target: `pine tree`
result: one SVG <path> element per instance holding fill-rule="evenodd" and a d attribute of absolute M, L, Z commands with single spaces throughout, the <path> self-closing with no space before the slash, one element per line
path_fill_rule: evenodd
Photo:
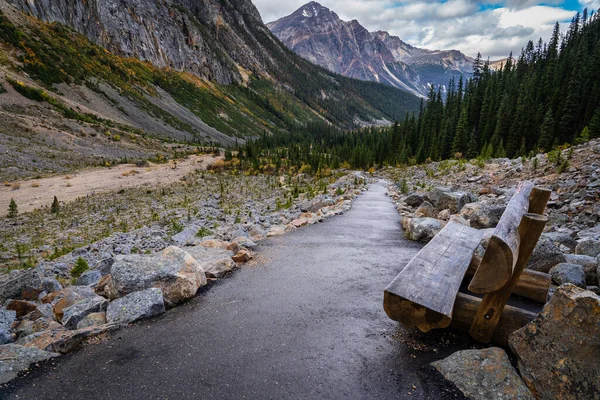
<path fill-rule="evenodd" d="M 588 126 L 589 132 L 589 136 L 592 138 L 599 138 L 600 136 L 600 107 L 599 107 L 594 114 Z"/>
<path fill-rule="evenodd" d="M 477 157 L 478 153 L 478 145 L 479 147 L 477 131 L 474 127 L 471 132 L 468 148 L 467 153 L 466 155 L 468 159 L 472 159 Z"/>
<path fill-rule="evenodd" d="M 54 214 L 58 214 L 60 210 L 60 205 L 58 200 L 56 196 L 54 196 L 53 202 L 51 206 L 51 213 Z"/>
<path fill-rule="evenodd" d="M 578 136 L 575 141 L 575 144 L 581 144 L 589 142 L 590 138 L 589 133 L 589 128 L 586 126 Z"/>
<path fill-rule="evenodd" d="M 478 83 L 481 77 L 483 70 L 483 66 L 481 53 L 479 51 L 473 63 L 473 82 Z"/>
<path fill-rule="evenodd" d="M 467 109 L 463 107 L 461 112 L 456 131 L 456 134 L 453 141 L 452 150 L 453 154 L 461 153 L 464 157 L 467 154 L 469 138 L 467 120 Z"/>
<path fill-rule="evenodd" d="M 14 199 L 11 198 L 11 200 L 8 209 L 8 218 L 13 218 L 17 217 L 18 213 L 18 207 Z"/>
<path fill-rule="evenodd" d="M 540 138 L 538 142 L 538 149 L 545 151 L 551 151 L 554 140 L 554 128 L 555 122 L 551 110 L 547 110 L 543 123 L 540 130 Z"/>

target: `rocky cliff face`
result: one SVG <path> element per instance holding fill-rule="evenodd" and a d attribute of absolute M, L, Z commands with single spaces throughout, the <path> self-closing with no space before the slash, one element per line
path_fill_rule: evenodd
<path fill-rule="evenodd" d="M 469 76 L 472 69 L 472 59 L 455 50 L 441 51 L 433 51 L 414 47 L 404 42 L 399 38 L 383 31 L 371 33 L 355 20 L 348 22 L 342 21 L 336 13 L 316 2 L 310 2 L 290 15 L 267 25 L 276 36 L 287 46 L 301 56 L 332 71 L 355 78 L 383 83 L 406 90 L 421 96 L 428 95 L 429 84 L 446 87 L 451 77 Z"/>
<path fill-rule="evenodd" d="M 394 56 L 397 61 L 403 62 L 414 67 L 430 65 L 439 65 L 448 71 L 455 71 L 459 73 L 471 74 L 473 66 L 473 59 L 456 50 L 429 50 L 415 47 L 401 40 L 399 37 L 391 35 L 387 32 L 383 31 L 379 31 L 372 34 L 385 44 Z"/>
<path fill-rule="evenodd" d="M 310 61 L 342 75 L 363 80 L 380 82 L 421 95 L 418 78 L 406 64 L 397 61 L 394 56 L 383 42 L 373 35 L 356 20 L 348 22 L 342 21 L 336 13 L 316 2 L 311 2 L 288 16 L 267 25 L 276 36 L 293 51 Z"/>
<path fill-rule="evenodd" d="M 206 1 L 182 0 L 151 1 L 137 0 L 8 0 L 22 10 L 44 21 L 62 23 L 85 35 L 94 42 L 121 56 L 137 58 L 151 62 L 158 66 L 190 71 L 202 77 L 224 84 L 243 81 L 243 69 L 253 72 L 263 72 L 267 64 L 274 62 L 250 32 L 250 28 L 259 29 L 263 26 L 260 14 L 249 0 Z"/>

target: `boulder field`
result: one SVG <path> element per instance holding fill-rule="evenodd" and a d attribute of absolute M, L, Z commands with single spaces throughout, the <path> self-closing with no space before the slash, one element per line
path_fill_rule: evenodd
<path fill-rule="evenodd" d="M 142 253 L 116 251 L 112 253 L 95 251 L 105 243 L 128 238 L 127 248 L 136 248 L 138 240 L 147 241 L 148 236 L 133 232 L 76 250 L 54 262 L 48 262 L 28 270 L 15 271 L 0 278 L 0 364 L 0 383 L 6 383 L 33 364 L 71 352 L 90 339 L 112 332 L 125 325 L 160 315 L 195 296 L 199 289 L 212 280 L 222 278 L 237 267 L 252 260 L 261 240 L 320 222 L 327 218 L 341 214 L 350 209 L 353 199 L 365 189 L 366 179 L 360 177 L 361 187 L 334 195 L 319 195 L 297 206 L 297 213 L 274 213 L 264 225 L 268 231 L 253 224 L 248 226 L 236 225 L 222 228 L 220 235 L 204 237 L 201 227 L 192 223 L 166 241 L 157 241 L 155 251 L 146 250 Z M 80 257 L 86 259 L 92 267 L 73 280 L 64 279 Z M 335 185 L 358 180 L 358 175 L 341 177 Z M 257 221 L 268 219 L 257 215 Z M 124 248 L 110 245 L 114 249 Z"/>

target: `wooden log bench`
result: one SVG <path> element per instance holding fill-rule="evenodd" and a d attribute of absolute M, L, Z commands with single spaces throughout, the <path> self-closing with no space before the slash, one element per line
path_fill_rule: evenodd
<path fill-rule="evenodd" d="M 389 317 L 407 326 L 416 327 L 424 332 L 452 326 L 469 332 L 479 342 L 506 345 L 510 334 L 533 320 L 537 314 L 520 308 L 506 305 L 512 293 L 542 304 L 546 302 L 551 280 L 549 275 L 524 269 L 548 220 L 543 214 L 552 191 L 535 187 L 529 182 L 522 182 L 518 186 L 490 239 L 482 260 L 476 265 L 472 265 L 473 255 L 483 238 L 483 231 L 453 222 L 448 223 L 410 262 L 384 291 L 384 309 Z M 459 292 L 466 281 L 471 294 Z"/>

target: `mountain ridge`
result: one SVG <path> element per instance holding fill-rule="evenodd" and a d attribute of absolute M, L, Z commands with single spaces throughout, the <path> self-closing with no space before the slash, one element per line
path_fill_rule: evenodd
<path fill-rule="evenodd" d="M 427 95 L 431 84 L 445 88 L 451 78 L 467 77 L 471 75 L 473 59 L 456 50 L 430 50 L 417 48 L 384 31 L 370 32 L 356 20 L 344 21 L 339 18 L 338 14 L 317 2 L 313 1 L 301 7 L 289 15 L 267 24 L 268 28 L 285 44 L 299 55 L 332 71 L 354 78 L 379 82 L 403 89 L 423 97 Z"/>
<path fill-rule="evenodd" d="M 0 119 L 10 121 L 11 132 L 0 132 L 0 150 L 11 155 L 0 160 L 0 171 L 10 178 L 36 171 L 51 173 L 65 171 L 66 165 L 56 162 L 67 152 L 72 165 L 102 165 L 128 159 L 164 157 L 172 151 L 169 143 L 234 145 L 238 141 L 313 122 L 322 121 L 344 128 L 353 128 L 362 124 L 390 123 L 419 108 L 418 98 L 402 91 L 368 82 L 355 81 L 311 64 L 286 48 L 264 25 L 255 7 L 248 0 L 209 0 L 198 3 L 190 0 L 167 0 L 159 2 L 130 1 L 122 8 L 113 0 L 0 0 L 0 84 L 4 89 L 0 91 Z M 58 143 L 56 155 L 47 151 L 47 141 Z M 155 141 L 146 148 L 140 147 L 150 136 Z M 44 131 L 39 135 L 24 135 L 32 129 Z M 31 156 L 24 156 L 23 147 L 31 150 Z M 17 164 L 24 170 L 6 170 Z"/>

